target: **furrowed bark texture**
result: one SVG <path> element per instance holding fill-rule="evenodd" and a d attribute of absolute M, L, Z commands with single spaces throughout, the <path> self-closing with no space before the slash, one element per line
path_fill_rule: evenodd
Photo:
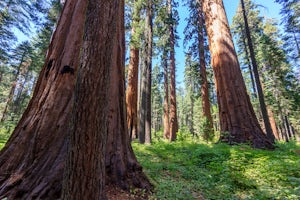
<path fill-rule="evenodd" d="M 237 57 L 234 47 L 224 7 L 222 0 L 203 0 L 203 10 L 205 14 L 205 18 L 208 35 L 213 68 L 215 77 L 217 96 L 219 107 L 219 111 L 221 131 L 221 135 L 220 140 L 229 144 L 240 143 L 250 143 L 253 147 L 260 148 L 273 148 L 272 142 L 268 140 L 266 136 L 259 125 L 249 98 L 246 91 L 246 87 L 241 73 Z"/>
<path fill-rule="evenodd" d="M 63 194 L 63 199 L 70 199 L 74 200 L 85 199 L 98 199 L 100 200 L 105 198 L 105 159 L 107 131 L 108 107 L 108 103 L 110 79 L 110 71 L 114 68 L 119 67 L 115 61 L 122 59 L 117 47 L 119 40 L 117 33 L 120 32 L 120 24 L 116 23 L 121 19 L 120 1 L 116 0 L 104 0 L 100 1 L 90 1 L 88 4 L 85 26 L 85 31 L 80 66 L 76 81 L 72 128 L 70 135 L 69 150 L 65 172 Z"/>
<path fill-rule="evenodd" d="M 83 40 L 83 33 L 86 15 L 86 9 L 88 1 L 80 0 L 68 0 L 65 4 L 61 16 L 49 47 L 45 64 L 41 72 L 32 98 L 29 105 L 5 147 L 0 151 L 0 199 L 6 197 L 10 199 L 61 199 L 62 184 L 65 160 L 67 159 L 67 150 L 68 140 L 67 135 L 70 130 L 71 112 L 73 101 L 75 78 L 80 61 L 79 56 Z M 109 73 L 118 73 L 119 80 L 110 79 L 115 82 L 110 87 L 120 90 L 118 94 L 110 94 L 109 98 L 114 100 L 109 105 L 108 133 L 105 158 L 107 178 L 107 184 L 113 184 L 122 188 L 135 187 L 139 187 L 150 189 L 151 185 L 143 173 L 141 167 L 137 162 L 130 145 L 126 125 L 124 81 L 124 53 L 123 16 L 124 2 L 121 1 L 118 8 L 120 15 L 119 25 L 121 33 L 118 33 L 118 44 L 113 47 L 118 48 L 118 52 L 123 60 L 115 59 L 115 68 Z M 94 44 L 91 40 L 89 44 Z"/>
<path fill-rule="evenodd" d="M 8 197 L 8 199 L 58 199 L 61 195 L 61 184 L 63 177 L 63 170 L 66 157 L 67 146 L 66 133 L 68 132 L 71 115 L 72 100 L 75 78 L 74 74 L 77 70 L 79 63 L 79 55 L 82 42 L 86 4 L 85 1 L 67 1 L 49 47 L 47 57 L 43 68 L 41 72 L 32 98 L 26 110 L 12 135 L 3 149 L 0 154 L 0 198 Z"/>

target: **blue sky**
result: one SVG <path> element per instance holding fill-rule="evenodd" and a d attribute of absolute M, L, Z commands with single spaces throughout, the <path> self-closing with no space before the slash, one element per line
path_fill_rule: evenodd
<path fill-rule="evenodd" d="M 180 21 L 178 26 L 177 29 L 180 39 L 178 42 L 179 47 L 176 48 L 176 64 L 177 70 L 176 75 L 177 81 L 180 85 L 181 84 L 183 83 L 184 75 L 184 68 L 185 58 L 183 46 L 183 37 L 184 39 L 183 31 L 186 25 L 185 18 L 187 17 L 188 13 L 188 12 L 187 8 L 183 7 L 182 2 L 182 0 L 178 0 L 179 4 L 178 12 L 179 12 Z M 269 18 L 274 18 L 278 20 L 279 22 L 280 18 L 280 14 L 279 16 L 280 9 L 280 5 L 276 4 L 273 0 L 252 0 L 256 3 L 266 7 L 261 9 L 262 14 Z M 223 0 L 229 22 L 230 24 L 232 18 L 235 14 L 239 1 L 240 0 Z M 20 42 L 21 41 L 28 39 L 28 37 L 23 34 L 19 31 L 15 29 L 15 32 Z M 155 58 L 154 61 L 155 63 Z"/>
<path fill-rule="evenodd" d="M 182 41 L 184 37 L 183 34 L 184 27 L 186 26 L 186 23 L 184 19 L 187 17 L 188 13 L 187 8 L 183 7 L 183 3 L 179 0 L 180 4 L 178 11 L 179 13 L 180 20 L 179 25 L 177 29 L 177 31 L 180 37 L 180 41 L 178 41 L 178 42 L 179 47 L 176 48 L 176 58 L 177 70 L 176 75 L 177 81 L 180 85 L 181 84 L 183 83 L 184 75 L 184 66 L 185 58 L 183 46 L 183 41 Z M 261 12 L 263 16 L 264 15 L 269 18 L 274 18 L 278 20 L 279 22 L 280 18 L 280 14 L 279 16 L 280 9 L 280 5 L 276 3 L 275 4 L 273 0 L 253 0 L 253 3 L 254 2 L 265 7 L 266 8 L 261 8 Z M 238 6 L 239 0 L 223 0 L 229 22 L 231 25 L 232 18 L 235 14 L 236 10 Z"/>

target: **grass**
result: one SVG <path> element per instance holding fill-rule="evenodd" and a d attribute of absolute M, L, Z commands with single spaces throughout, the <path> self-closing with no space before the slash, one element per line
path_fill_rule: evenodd
<path fill-rule="evenodd" d="M 211 199 L 215 200 L 236 199 L 285 199 L 296 200 L 300 199 L 300 156 L 298 151 L 300 146 L 294 143 L 278 144 L 276 150 L 272 151 L 260 150 L 255 150 L 248 146 L 230 146 L 223 144 L 215 144 L 215 145 L 189 141 L 182 141 L 171 143 L 160 141 L 150 146 L 133 143 L 133 147 L 136 155 L 144 170 L 152 182 L 155 186 L 155 190 L 152 197 L 154 199 L 168 199 L 172 200 L 179 199 Z"/>
<path fill-rule="evenodd" d="M 0 132 L 0 150 L 3 148 L 9 137 L 9 135 L 7 134 L 1 134 Z"/>
<path fill-rule="evenodd" d="M 132 145 L 136 155 L 144 170 L 154 185 L 155 189 L 150 199 L 173 200 L 179 199 L 186 200 L 198 199 L 225 200 L 246 199 L 269 200 L 296 200 L 300 199 L 300 145 L 292 142 L 288 143 L 278 143 L 275 151 L 257 150 L 245 145 L 235 146 L 229 146 L 225 144 L 207 144 L 200 141 L 193 141 L 189 138 L 179 134 L 177 142 L 170 143 L 162 140 L 157 140 L 151 145 L 143 145 L 133 142 Z M 8 139 L 8 134 L 0 134 L 0 150 Z"/>

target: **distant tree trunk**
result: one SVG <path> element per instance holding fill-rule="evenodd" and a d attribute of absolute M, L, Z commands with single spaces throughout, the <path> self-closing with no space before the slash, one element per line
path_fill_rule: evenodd
<path fill-rule="evenodd" d="M 130 138 L 131 139 L 136 139 L 137 137 L 137 114 L 138 86 L 138 81 L 139 53 L 139 42 L 136 35 L 138 34 L 136 31 L 136 27 L 138 24 L 140 20 L 139 21 L 140 10 L 136 4 L 137 0 L 135 1 L 132 26 L 131 35 L 132 35 L 130 47 L 130 59 L 128 69 L 128 82 L 126 92 L 127 117 L 127 124 L 129 132 Z"/>
<path fill-rule="evenodd" d="M 175 141 L 176 139 L 176 134 L 178 130 L 177 108 L 176 101 L 176 88 L 175 71 L 176 73 L 175 64 L 175 40 L 173 23 L 172 21 L 170 25 L 169 23 L 169 27 L 170 39 L 169 37 L 170 43 L 170 136 L 169 140 L 171 141 Z M 173 20 L 172 13 L 172 0 L 168 0 L 168 10 L 169 18 Z"/>
<path fill-rule="evenodd" d="M 281 141 L 282 139 L 282 142 L 285 138 L 284 139 L 284 134 L 282 126 L 279 124 L 278 126 L 279 132 L 279 136 Z"/>
<path fill-rule="evenodd" d="M 229 27 L 223 3 L 221 0 L 203 0 L 203 10 L 205 14 L 205 19 L 209 42 L 213 68 L 214 72 L 219 109 L 221 132 L 220 141 L 227 142 L 230 144 L 241 143 L 251 143 L 252 146 L 258 148 L 273 148 L 273 144 L 266 136 L 263 132 L 257 120 L 246 89 L 240 69 L 237 57 Z"/>
<path fill-rule="evenodd" d="M 300 57 L 300 46 L 296 36 L 295 30 L 293 30 L 293 34 L 295 43 L 298 51 L 298 57 Z"/>
<path fill-rule="evenodd" d="M 75 78 L 79 64 L 79 57 L 83 44 L 84 23 L 86 18 L 86 9 L 88 1 L 78 0 L 70 0 L 65 3 L 61 16 L 49 47 L 47 58 L 38 80 L 32 99 L 12 135 L 0 153 L 0 199 L 7 197 L 9 199 L 57 199 L 61 198 L 63 174 L 67 157 L 68 137 L 72 117 L 71 113 L 74 92 Z M 109 98 L 114 100 L 109 103 L 109 113 L 102 113 L 108 116 L 108 134 L 106 142 L 105 164 L 107 177 L 106 182 L 122 188 L 139 187 L 150 189 L 151 185 L 143 173 L 140 165 L 138 164 L 130 145 L 126 125 L 124 79 L 124 37 L 122 28 L 118 34 L 120 44 L 114 46 L 122 60 L 116 58 L 114 61 L 118 67 L 113 68 L 110 75 L 115 82 L 109 85 L 120 92 L 110 92 Z M 111 12 L 122 17 L 118 22 L 106 22 L 112 24 L 121 23 L 123 27 L 123 1 L 113 1 L 104 0 L 105 5 L 116 5 L 105 9 L 122 9 L 121 11 Z M 113 79 L 112 72 L 117 73 L 120 80 Z M 88 46 L 94 43 L 89 41 L 84 44 Z M 92 105 L 89 109 L 94 110 L 93 106 L 97 107 L 98 105 Z"/>
<path fill-rule="evenodd" d="M 128 71 L 128 83 L 126 91 L 126 95 L 127 113 L 127 124 L 129 132 L 130 138 L 134 139 L 137 138 L 137 104 L 138 84 L 138 74 L 139 54 L 139 49 L 131 46 L 130 49 L 130 59 Z M 134 32 L 134 29 L 132 29 L 132 32 Z"/>
<path fill-rule="evenodd" d="M 285 119 L 282 112 L 281 108 L 279 107 L 280 116 L 281 122 L 281 128 L 282 126 L 281 130 L 283 138 L 287 143 L 289 140 L 288 133 L 285 121 Z"/>
<path fill-rule="evenodd" d="M 145 133 L 146 107 L 146 98 L 147 80 L 147 72 L 144 59 L 145 60 L 146 59 L 145 56 L 146 55 L 145 50 L 145 46 L 143 46 L 143 53 L 141 65 L 140 84 L 139 104 L 139 109 L 138 128 L 138 133 L 139 143 L 144 144 L 145 142 Z"/>
<path fill-rule="evenodd" d="M 190 99 L 191 103 L 191 114 L 190 118 L 191 116 L 190 125 L 190 132 L 193 136 L 193 137 L 195 136 L 194 125 L 194 97 L 191 95 Z"/>
<path fill-rule="evenodd" d="M 202 7 L 202 4 L 200 0 L 197 0 L 198 4 L 198 9 L 197 7 L 198 13 L 198 21 L 199 25 L 198 30 L 198 40 L 199 56 L 200 66 L 201 86 L 202 106 L 202 108 L 203 116 L 208 120 L 209 126 L 213 131 L 213 122 L 211 114 L 209 96 L 209 92 L 208 87 L 209 89 L 206 71 L 205 55 L 204 48 L 204 19 Z"/>
<path fill-rule="evenodd" d="M 271 110 L 269 106 L 267 106 L 267 109 L 270 122 L 272 130 L 274 134 L 276 140 L 280 140 L 279 134 L 277 129 L 276 120 L 275 120 L 273 111 Z"/>
<path fill-rule="evenodd" d="M 163 109 L 164 113 L 163 119 L 164 123 L 164 137 L 165 139 L 169 139 L 170 137 L 169 117 L 169 82 L 168 84 L 169 80 L 168 74 L 169 76 L 168 70 L 167 53 L 165 50 L 163 53 L 162 61 L 163 59 L 164 75 L 164 86 L 165 92 L 164 101 L 164 105 Z"/>
<path fill-rule="evenodd" d="M 18 78 L 20 74 L 21 67 L 24 61 L 24 57 L 26 52 L 24 52 L 21 58 L 19 65 L 17 67 L 17 71 L 14 77 L 14 79 L 8 96 L 3 113 L 1 118 L 1 122 L 5 121 L 7 116 L 8 108 L 10 105 L 13 99 L 13 98 L 18 81 Z"/>
<path fill-rule="evenodd" d="M 17 92 L 15 100 L 13 105 L 13 109 L 12 109 L 14 113 L 19 112 L 20 108 L 21 101 L 21 97 L 24 91 L 25 85 L 30 77 L 29 76 L 29 72 L 28 70 L 24 76 L 24 79 L 20 85 L 20 89 Z M 27 92 L 26 90 L 25 92 Z"/>
<path fill-rule="evenodd" d="M 269 119 L 267 110 L 264 98 L 264 96 L 260 80 L 258 70 L 258 65 L 257 65 L 252 41 L 249 27 L 246 12 L 244 2 L 244 0 L 241 0 L 242 9 L 245 26 L 245 30 L 247 38 L 249 48 L 250 52 L 250 56 L 253 68 L 253 70 L 256 82 L 257 89 L 260 105 L 261 110 L 267 135 L 267 136 L 270 140 L 270 141 L 274 142 L 275 139 L 274 134 L 272 131 L 271 125 Z"/>
<path fill-rule="evenodd" d="M 151 78 L 152 70 L 152 36 L 153 38 L 152 29 L 152 0 L 147 0 L 146 11 L 146 22 L 145 20 L 146 26 L 145 34 L 146 40 L 145 49 L 147 54 L 146 55 L 145 63 L 146 69 L 147 84 L 146 93 L 146 102 L 145 131 L 145 143 L 150 144 L 151 142 L 151 98 L 152 82 Z"/>
<path fill-rule="evenodd" d="M 292 135 L 290 127 L 290 124 L 287 116 L 285 115 L 284 117 L 284 121 L 287 132 L 288 137 L 290 141 L 292 139 Z"/>

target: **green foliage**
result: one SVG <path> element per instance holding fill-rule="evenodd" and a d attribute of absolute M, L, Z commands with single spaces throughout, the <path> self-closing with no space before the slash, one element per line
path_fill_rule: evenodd
<path fill-rule="evenodd" d="M 259 71 L 266 101 L 266 103 L 275 115 L 276 121 L 278 126 L 285 126 L 283 118 L 287 115 L 289 123 L 291 123 L 296 131 L 300 131 L 298 124 L 299 124 L 300 99 L 300 88 L 293 70 L 294 67 L 287 58 L 287 53 L 283 47 L 283 40 L 287 40 L 279 34 L 277 22 L 273 19 L 268 19 L 262 16 L 259 9 L 259 5 L 255 4 L 253 0 L 245 0 L 245 4 L 252 40 L 253 40 L 256 59 L 259 66 Z M 237 43 L 239 56 L 247 85 L 248 89 L 250 92 L 254 91 L 253 86 L 250 86 L 249 75 L 252 73 L 251 68 L 251 63 L 249 57 L 249 52 L 246 38 L 245 37 L 245 30 L 241 8 L 239 7 L 233 19 L 232 29 Z M 254 94 L 251 102 L 255 105 L 257 101 Z M 260 112 L 259 109 L 255 109 L 258 116 Z"/>
<path fill-rule="evenodd" d="M 152 128 L 153 128 L 155 132 L 161 129 L 162 122 L 163 108 L 163 98 L 162 93 L 163 95 L 162 89 L 163 85 L 162 84 L 162 77 L 163 75 L 158 65 L 155 65 L 152 71 L 152 77 L 151 94 L 152 108 L 151 110 L 152 114 L 151 112 L 152 121 L 151 119 L 152 124 Z"/>
<path fill-rule="evenodd" d="M 37 34 L 30 41 L 24 41 L 12 48 L 12 44 L 9 49 L 4 49 L 7 56 L 6 60 L 0 57 L 0 120 L 5 122 L 3 124 L 14 124 L 18 121 L 25 109 L 29 101 L 38 75 L 43 65 L 46 53 L 57 17 L 61 9 L 61 5 L 59 0 L 52 0 L 40 2 L 25 0 L 26 1 L 20 0 L 17 1 L 8 1 L 12 4 L 4 3 L 0 4 L 0 19 L 1 17 L 1 12 L 7 8 L 10 12 L 10 14 L 18 12 L 14 18 L 15 20 L 13 24 L 0 23 L 0 31 L 13 26 L 18 26 L 28 29 L 30 28 L 30 24 L 24 24 L 25 22 L 34 23 L 37 29 Z M 38 18 L 34 16 L 27 16 L 29 7 L 31 8 L 30 15 L 37 13 L 45 13 L 37 16 L 42 19 L 38 22 L 34 21 Z M 3 46 L 2 43 L 2 37 L 6 36 L 0 34 L 0 51 Z M 10 38 L 5 37 L 5 41 L 9 43 Z M 21 20 L 24 16 L 28 18 L 27 21 Z M 21 19 L 17 19 L 18 15 L 22 15 Z M 14 10 L 14 9 L 23 7 L 19 10 Z M 28 5 L 23 6 L 27 1 Z"/>
<path fill-rule="evenodd" d="M 255 150 L 250 147 L 245 145 L 237 146 L 229 146 L 225 144 L 206 144 L 199 142 L 193 142 L 189 140 L 178 141 L 174 143 L 170 143 L 162 141 L 156 142 L 150 146 L 146 146 L 133 143 L 133 147 L 139 161 L 142 165 L 144 170 L 155 186 L 155 190 L 152 199 L 212 199 L 216 200 L 233 199 L 288 199 L 295 200 L 300 198 L 300 175 L 299 171 L 300 165 L 300 158 L 299 153 L 300 145 L 293 143 L 278 143 L 275 151 Z M 181 134 L 184 138 L 185 133 Z"/>
<path fill-rule="evenodd" d="M 209 121 L 206 117 L 202 117 L 201 119 L 200 126 L 200 134 L 202 137 L 206 142 L 211 141 L 213 141 L 214 137 L 215 137 L 214 132 L 214 130 L 209 126 L 211 126 Z"/>
<path fill-rule="evenodd" d="M 15 124 L 10 122 L 2 123 L 4 122 L 0 123 L 0 151 L 3 148 L 9 137 L 11 133 L 15 127 Z"/>
<path fill-rule="evenodd" d="M 300 40 L 300 5 L 299 0 L 275 0 L 275 2 L 280 3 L 282 6 L 281 12 L 282 18 L 282 24 L 284 25 L 285 31 L 284 39 L 285 43 L 285 48 L 289 53 L 290 58 L 294 60 L 296 65 L 299 67 L 300 49 L 299 50 Z"/>

